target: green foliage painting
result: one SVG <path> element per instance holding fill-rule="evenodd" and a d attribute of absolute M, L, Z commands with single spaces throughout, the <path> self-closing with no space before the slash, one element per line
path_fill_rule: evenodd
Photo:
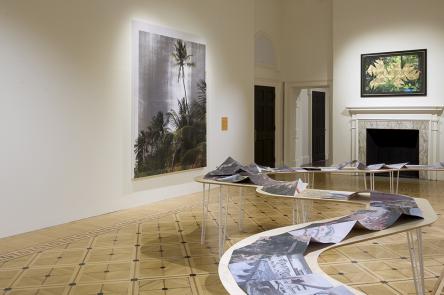
<path fill-rule="evenodd" d="M 365 97 L 372 96 L 397 96 L 420 95 L 426 95 L 426 50 L 405 51 L 371 54 L 363 54 L 361 57 L 361 96 Z"/>
<path fill-rule="evenodd" d="M 137 77 L 136 86 L 137 99 L 136 104 L 137 110 L 136 137 L 134 141 L 134 174 L 135 178 L 167 173 L 206 166 L 206 103 L 205 60 L 205 45 L 198 43 L 170 37 L 141 30 L 138 35 L 138 52 L 136 65 L 138 69 L 135 73 Z"/>

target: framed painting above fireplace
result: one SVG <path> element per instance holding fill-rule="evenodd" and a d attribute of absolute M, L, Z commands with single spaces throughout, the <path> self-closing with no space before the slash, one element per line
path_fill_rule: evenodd
<path fill-rule="evenodd" d="M 426 96 L 427 92 L 427 74 L 426 70 L 427 56 L 427 49 L 416 50 L 361 54 L 361 97 L 374 97 L 397 96 Z"/>

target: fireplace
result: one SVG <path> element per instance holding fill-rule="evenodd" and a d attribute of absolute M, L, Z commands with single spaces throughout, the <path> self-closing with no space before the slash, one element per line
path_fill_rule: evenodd
<path fill-rule="evenodd" d="M 366 165 L 381 163 L 392 164 L 406 162 L 410 164 L 419 164 L 419 130 L 411 129 L 378 129 L 366 128 Z M 419 172 L 410 171 L 408 172 L 403 172 L 399 175 L 402 177 L 419 178 Z"/>
<path fill-rule="evenodd" d="M 419 130 L 419 164 L 422 165 L 432 164 L 443 159 L 439 149 L 440 135 L 440 123 L 444 109 L 444 105 L 416 106 L 403 105 L 395 106 L 372 106 L 349 106 L 345 108 L 351 116 L 350 125 L 350 151 L 350 159 L 356 159 L 362 162 L 367 162 L 367 129 L 392 129 L 415 130 Z M 419 177 L 423 179 L 437 179 L 437 173 L 420 172 Z M 413 162 L 412 159 L 407 161 Z"/>

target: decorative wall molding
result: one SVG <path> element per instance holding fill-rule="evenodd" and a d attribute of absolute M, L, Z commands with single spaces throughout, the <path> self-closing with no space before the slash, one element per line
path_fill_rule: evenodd
<path fill-rule="evenodd" d="M 298 119 L 302 116 L 301 111 L 307 111 L 300 108 L 300 102 L 298 98 L 301 89 L 307 89 L 320 88 L 325 89 L 328 100 L 328 106 L 329 111 L 328 120 L 328 130 L 329 138 L 327 143 L 328 145 L 328 155 L 325 156 L 329 159 L 333 158 L 332 150 L 333 142 L 332 120 L 333 116 L 332 94 L 332 80 L 320 80 L 318 81 L 284 81 L 284 112 L 284 149 L 283 153 L 284 157 L 284 163 L 289 166 L 297 166 L 308 163 L 304 162 L 306 158 L 300 150 L 300 147 L 302 139 L 300 135 L 301 129 L 311 127 L 309 126 L 299 126 L 297 123 Z"/>
<path fill-rule="evenodd" d="M 284 81 L 286 87 L 291 88 L 291 87 L 300 88 L 331 88 L 332 84 L 332 80 L 314 80 L 312 81 Z"/>

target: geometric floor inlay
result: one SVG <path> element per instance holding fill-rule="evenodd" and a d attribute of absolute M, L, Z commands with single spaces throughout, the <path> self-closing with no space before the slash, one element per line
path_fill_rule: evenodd
<path fill-rule="evenodd" d="M 0 262 L 0 294 L 10 295 L 47 294 L 65 295 L 82 294 L 134 294 L 167 295 L 226 294 L 217 275 L 218 260 L 217 255 L 217 209 L 216 198 L 218 191 L 213 190 L 211 196 L 209 224 L 207 230 L 207 243 L 202 246 L 200 240 L 201 206 L 195 206 L 161 215 L 155 218 L 128 222 L 116 219 L 122 226 L 108 231 L 43 250 Z M 324 253 L 319 260 L 323 270 L 334 278 L 368 294 L 414 294 L 408 250 L 405 243 L 406 235 L 397 235 L 334 249 Z M 244 226 L 244 232 L 238 232 L 238 190 L 232 189 L 230 193 L 228 224 L 229 239 L 226 243 L 225 248 L 254 233 L 291 224 L 291 206 L 288 200 L 256 197 L 253 190 L 246 191 Z M 434 225 L 423 230 L 426 288 L 430 290 L 444 266 L 444 221 L 440 218 Z M 444 213 L 444 181 L 401 180 L 399 192 L 428 199 L 438 214 Z M 316 188 L 331 188 L 346 190 L 358 190 L 360 184 L 355 176 L 332 175 L 316 178 Z M 360 207 L 352 205 L 314 203 L 311 220 L 323 219 L 345 215 Z M 377 178 L 376 188 L 387 188 L 387 179 Z M 177 209 L 187 204 L 178 202 Z"/>

